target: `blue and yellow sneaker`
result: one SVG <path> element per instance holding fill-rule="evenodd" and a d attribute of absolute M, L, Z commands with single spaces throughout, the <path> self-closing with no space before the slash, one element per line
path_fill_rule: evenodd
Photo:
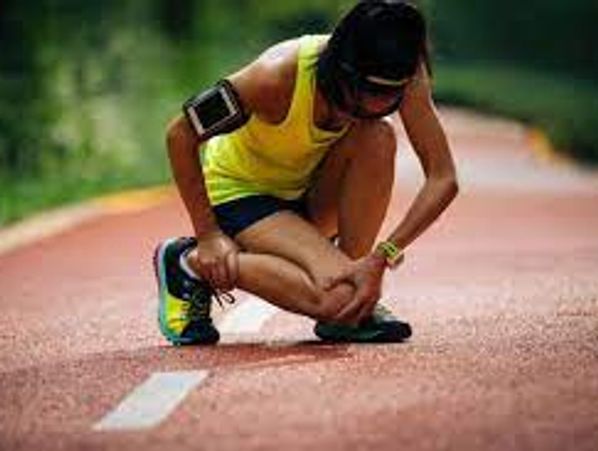
<path fill-rule="evenodd" d="M 331 323 L 317 322 L 314 328 L 314 332 L 322 341 L 331 342 L 378 343 L 396 343 L 406 341 L 412 334 L 412 330 L 409 324 L 398 320 L 386 307 L 379 304 L 375 307 L 373 315 L 357 326 L 344 325 Z"/>
<path fill-rule="evenodd" d="M 216 344 L 221 336 L 213 324 L 211 316 L 211 303 L 215 292 L 207 282 L 190 277 L 180 266 L 181 254 L 196 246 L 197 241 L 193 238 L 171 238 L 158 245 L 154 253 L 154 267 L 158 285 L 159 299 L 159 324 L 162 334 L 171 342 L 176 345 L 199 344 Z"/>

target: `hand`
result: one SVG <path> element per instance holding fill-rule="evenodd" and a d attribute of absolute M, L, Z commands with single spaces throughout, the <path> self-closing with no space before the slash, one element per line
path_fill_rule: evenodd
<path fill-rule="evenodd" d="M 383 276 L 386 265 L 385 259 L 377 255 L 373 254 L 354 262 L 338 275 L 327 280 L 323 288 L 329 290 L 342 283 L 350 283 L 355 289 L 352 300 L 336 315 L 335 320 L 341 323 L 357 324 L 370 315 L 381 296 L 381 289 Z"/>
<path fill-rule="evenodd" d="M 233 240 L 220 231 L 215 231 L 197 238 L 198 244 L 196 249 L 189 254 L 189 263 L 193 270 L 203 279 L 209 282 L 212 287 L 221 292 L 227 292 L 232 290 L 236 286 L 238 275 L 238 255 L 239 249 Z"/>

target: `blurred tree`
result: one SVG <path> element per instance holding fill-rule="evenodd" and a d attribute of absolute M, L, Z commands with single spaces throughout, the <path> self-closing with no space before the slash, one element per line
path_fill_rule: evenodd
<path fill-rule="evenodd" d="M 517 0 L 485 1 L 454 0 L 450 2 L 435 0 L 425 0 L 425 5 L 430 15 L 435 46 L 441 58 L 463 60 L 471 59 L 476 60 L 515 62 L 531 68 L 540 68 L 575 74 L 587 78 L 598 78 L 598 55 L 592 48 L 598 40 L 598 27 L 594 26 L 598 18 L 598 2 L 591 0 L 579 0 L 568 2 L 560 0 L 529 0 L 523 3 Z"/>
<path fill-rule="evenodd" d="M 201 8 L 202 4 L 194 0 L 155 0 L 152 9 L 154 11 L 155 19 L 159 24 L 162 32 L 165 36 L 175 42 L 186 41 L 191 39 L 195 30 L 194 26 L 197 15 L 197 11 Z"/>
<path fill-rule="evenodd" d="M 11 173 L 10 183 L 37 179 L 41 173 L 60 173 L 64 165 L 70 166 L 73 177 L 104 180 L 107 174 L 124 180 L 132 174 L 154 180 L 164 176 L 163 129 L 168 118 L 177 112 L 185 97 L 244 64 L 274 42 L 307 33 L 330 32 L 334 22 L 358 0 L 104 0 L 98 3 L 75 0 L 2 0 L 0 4 L 0 183 Z M 526 1 L 413 0 L 422 6 L 429 18 L 436 59 L 467 64 L 484 61 L 544 71 L 558 71 L 593 80 L 598 79 L 598 57 L 593 47 L 598 40 L 598 3 L 594 0 L 530 0 Z M 597 146 L 590 137 L 582 145 L 590 148 Z"/>
<path fill-rule="evenodd" d="M 41 149 L 48 145 L 49 131 L 48 124 L 51 118 L 50 102 L 44 76 L 44 63 L 41 57 L 40 47 L 43 41 L 44 19 L 46 11 L 42 4 L 32 12 L 24 3 L 17 0 L 5 0 L 0 5 L 0 48 L 2 49 L 0 59 L 0 170 L 7 172 L 11 171 L 30 172 L 38 167 L 38 156 Z"/>

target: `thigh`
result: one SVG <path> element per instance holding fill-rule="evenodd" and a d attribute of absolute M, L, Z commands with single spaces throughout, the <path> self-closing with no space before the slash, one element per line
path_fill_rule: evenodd
<path fill-rule="evenodd" d="M 235 241 L 246 251 L 251 253 L 275 255 L 295 263 L 304 269 L 312 278 L 315 282 L 320 283 L 326 278 L 337 274 L 350 260 L 347 256 L 338 249 L 312 224 L 298 215 L 290 211 L 280 211 L 257 222 L 241 232 L 235 237 Z"/>
<path fill-rule="evenodd" d="M 317 170 L 314 176 L 312 185 L 307 194 L 307 208 L 311 222 L 326 235 L 331 236 L 338 233 L 339 223 L 339 212 L 341 208 L 341 199 L 346 193 L 346 176 L 352 164 L 360 164 L 359 158 L 367 157 L 371 147 L 377 145 L 374 139 L 377 134 L 378 124 L 372 124 L 368 123 L 355 124 L 349 132 L 333 145 Z"/>
<path fill-rule="evenodd" d="M 313 182 L 306 195 L 307 209 L 309 216 L 309 221 L 326 236 L 332 236 L 338 234 L 338 214 L 340 201 L 343 176 L 350 161 L 351 138 L 346 136 L 337 143 L 333 145 L 317 169 L 313 178 Z"/>
<path fill-rule="evenodd" d="M 380 120 L 354 126 L 350 132 L 332 148 L 320 168 L 308 195 L 308 211 L 315 225 L 326 234 L 338 234 L 340 247 L 345 253 L 353 258 L 357 258 L 369 252 L 385 216 L 394 178 L 394 169 L 396 145 L 395 131 L 387 120 Z"/>

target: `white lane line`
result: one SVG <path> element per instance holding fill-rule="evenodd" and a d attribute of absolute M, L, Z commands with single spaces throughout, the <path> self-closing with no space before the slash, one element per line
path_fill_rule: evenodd
<path fill-rule="evenodd" d="M 143 383 L 134 389 L 115 409 L 94 425 L 93 429 L 97 431 L 147 429 L 155 426 L 168 417 L 184 399 L 190 391 L 194 389 L 204 381 L 208 375 L 208 371 L 191 371 L 187 372 L 154 373 Z M 281 309 L 255 297 L 251 296 L 225 316 L 218 326 L 221 333 L 226 334 L 254 334 L 260 331 L 264 324 Z"/>
<path fill-rule="evenodd" d="M 208 371 L 191 371 L 185 372 L 153 373 L 144 383 L 137 387 L 111 412 L 107 414 L 104 418 L 94 425 L 93 429 L 97 431 L 146 429 L 155 426 L 168 417 L 183 400 L 188 393 L 204 381 L 208 375 Z"/>
<path fill-rule="evenodd" d="M 217 326 L 220 332 L 224 334 L 250 334 L 259 332 L 263 325 L 281 309 L 255 297 L 251 297 L 242 303 L 225 316 Z"/>

